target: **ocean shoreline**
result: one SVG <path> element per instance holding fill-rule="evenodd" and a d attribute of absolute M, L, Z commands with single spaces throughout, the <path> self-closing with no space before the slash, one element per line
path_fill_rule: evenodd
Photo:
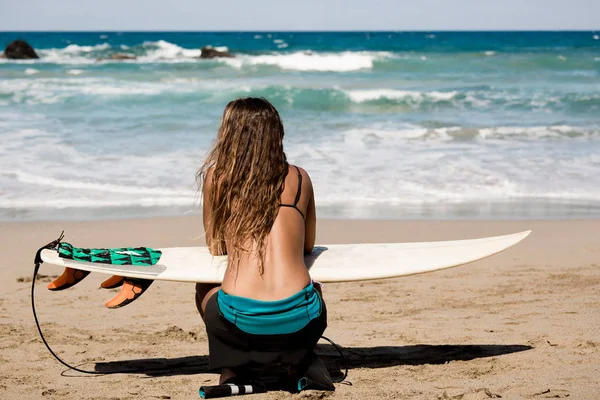
<path fill-rule="evenodd" d="M 454 221 L 468 220 L 475 221 L 522 221 L 533 220 L 538 221 L 549 220 L 556 221 L 567 220 L 596 219 L 600 218 L 600 203 L 553 201 L 537 201 L 508 200 L 493 202 L 451 203 L 395 205 L 384 204 L 370 205 L 361 204 L 329 205 L 316 206 L 318 218 L 337 220 L 364 220 L 431 221 L 449 220 Z M 62 208 L 14 209 L 0 208 L 0 223 L 69 221 L 74 222 L 160 218 L 176 218 L 201 215 L 201 206 L 187 207 L 165 207 Z"/>

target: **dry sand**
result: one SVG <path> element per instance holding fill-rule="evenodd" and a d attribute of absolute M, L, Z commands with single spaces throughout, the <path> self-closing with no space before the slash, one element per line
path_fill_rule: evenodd
<path fill-rule="evenodd" d="M 259 399 L 308 398 L 379 399 L 426 399 L 551 398 L 600 399 L 600 220 L 548 221 L 319 221 L 318 243 L 330 243 L 439 240 L 483 237 L 533 229 L 533 234 L 522 243 L 498 255 L 470 265 L 434 273 L 389 280 L 324 286 L 329 312 L 329 326 L 325 334 L 343 347 L 350 366 L 349 385 L 338 385 L 335 393 L 307 392 L 299 395 L 277 392 L 249 397 Z M 204 327 L 194 307 L 193 285 L 157 282 L 139 300 L 121 310 L 107 310 L 102 304 L 115 294 L 97 288 L 104 276 L 92 275 L 75 287 L 62 292 L 50 292 L 43 288 L 49 277 L 38 282 L 36 302 L 39 316 L 49 344 L 67 361 L 86 369 L 103 371 L 152 366 L 164 368 L 160 372 L 89 376 L 69 371 L 52 358 L 37 335 L 30 307 L 30 281 L 34 250 L 55 238 L 64 228 L 67 242 L 90 247 L 141 245 L 158 247 L 202 245 L 201 219 L 196 217 L 88 222 L 0 223 L 1 272 L 0 293 L 0 399 L 198 399 L 198 387 L 216 382 L 217 375 L 207 370 L 207 343 Z M 331 347 L 323 344 L 319 350 L 330 364 L 335 360 Z M 61 272 L 58 268 L 43 264 L 40 273 L 51 277 Z"/>

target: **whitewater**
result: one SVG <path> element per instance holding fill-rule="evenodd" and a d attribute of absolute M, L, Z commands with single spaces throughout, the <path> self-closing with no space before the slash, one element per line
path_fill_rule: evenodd
<path fill-rule="evenodd" d="M 15 61 L 0 59 L 0 220 L 112 218 L 196 213 L 199 205 L 195 174 L 213 141 L 224 105 L 235 97 L 262 96 L 273 102 L 282 115 L 286 132 L 285 147 L 289 162 L 305 167 L 314 180 L 319 216 L 349 218 L 555 218 L 600 216 L 600 43 L 593 32 L 536 33 L 364 32 L 339 33 L 257 32 L 240 33 L 110 32 L 60 33 L 0 33 L 2 47 L 18 36 L 29 41 L 39 53 L 41 60 Z M 199 60 L 201 45 L 234 52 L 235 58 Z M 108 61 L 115 52 L 136 56 L 135 60 Z"/>

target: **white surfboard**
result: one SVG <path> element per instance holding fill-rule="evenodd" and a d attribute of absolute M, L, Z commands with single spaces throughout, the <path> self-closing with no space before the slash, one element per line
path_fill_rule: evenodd
<path fill-rule="evenodd" d="M 473 262 L 500 252 L 516 244 L 529 235 L 531 231 L 526 231 L 515 234 L 469 240 L 430 242 L 371 244 L 350 244 L 323 246 L 316 246 L 312 254 L 304 257 L 312 279 L 322 282 L 341 282 L 370 280 L 396 277 L 429 272 L 453 267 Z M 76 261 L 59 257 L 56 250 L 43 250 L 41 254 L 42 260 L 46 263 L 93 272 L 143 279 L 188 282 L 218 283 L 222 281 L 227 264 L 227 256 L 213 257 L 206 247 L 187 247 L 182 248 L 163 248 L 161 257 L 155 265 L 148 266 L 116 265 Z"/>

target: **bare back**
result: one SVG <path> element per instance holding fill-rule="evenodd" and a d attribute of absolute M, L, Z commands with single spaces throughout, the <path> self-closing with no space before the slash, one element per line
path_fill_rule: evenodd
<path fill-rule="evenodd" d="M 309 176 L 303 169 L 289 166 L 281 199 L 281 206 L 267 239 L 265 254 L 264 270 L 261 276 L 256 252 L 243 255 L 237 268 L 226 271 L 222 285 L 222 289 L 227 293 L 238 296 L 267 301 L 277 300 L 286 298 L 300 291 L 310 283 L 310 277 L 304 261 L 304 253 L 312 251 L 315 242 L 316 220 L 313 190 Z M 206 199 L 207 191 L 205 186 L 205 203 L 211 199 Z"/>

